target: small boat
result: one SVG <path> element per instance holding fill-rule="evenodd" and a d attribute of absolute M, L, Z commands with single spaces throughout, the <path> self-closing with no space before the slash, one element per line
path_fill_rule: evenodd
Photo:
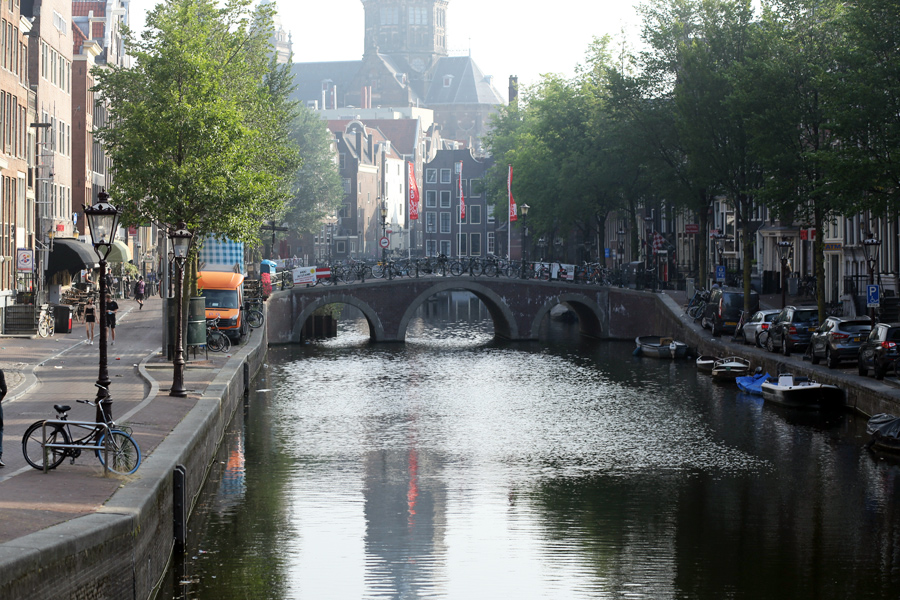
<path fill-rule="evenodd" d="M 660 358 L 683 358 L 686 356 L 688 347 L 686 343 L 675 341 L 672 337 L 649 336 L 643 336 L 635 338 L 636 346 L 635 354 L 651 357 Z"/>
<path fill-rule="evenodd" d="M 702 372 L 711 373 L 715 364 L 718 359 L 718 357 L 706 355 L 701 355 L 696 360 L 696 366 L 698 370 Z"/>
<path fill-rule="evenodd" d="M 767 373 L 757 373 L 759 374 L 741 376 L 736 378 L 735 381 L 740 391 L 757 396 L 762 396 L 761 384 L 771 379 Z"/>
<path fill-rule="evenodd" d="M 790 407 L 815 409 L 838 405 L 843 401 L 843 392 L 835 386 L 812 381 L 804 377 L 795 377 L 790 374 L 780 374 L 777 380 L 769 380 L 760 385 L 764 400 Z"/>
<path fill-rule="evenodd" d="M 867 432 L 873 437 L 865 446 L 892 452 L 900 453 L 900 418 L 890 414 L 883 413 L 872 416 L 867 423 Z"/>
<path fill-rule="evenodd" d="M 719 381 L 734 381 L 737 377 L 749 375 L 750 370 L 750 362 L 746 359 L 734 356 L 720 359 L 716 361 L 712 370 L 712 379 Z"/>

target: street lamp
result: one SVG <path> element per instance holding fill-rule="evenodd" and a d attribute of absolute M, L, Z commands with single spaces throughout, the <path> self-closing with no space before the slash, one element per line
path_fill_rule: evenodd
<path fill-rule="evenodd" d="M 782 303 L 782 308 L 786 307 L 786 267 L 793 244 L 786 238 L 783 239 L 777 243 L 781 266 L 781 281 Z"/>
<path fill-rule="evenodd" d="M 522 213 L 523 219 L 522 251 L 522 259 L 524 264 L 527 260 L 527 239 L 528 233 L 527 218 L 530 208 L 530 207 L 527 203 L 523 203 L 520 207 Z M 511 259 L 511 249 L 508 249 L 509 258 Z"/>
<path fill-rule="evenodd" d="M 169 254 L 171 260 L 175 262 L 178 269 L 176 280 L 176 330 L 173 377 L 173 381 L 169 396 L 177 397 L 187 397 L 187 391 L 184 386 L 184 371 L 185 367 L 184 352 L 183 312 L 182 308 L 183 298 L 184 265 L 189 253 L 190 245 L 193 235 L 187 228 L 185 222 L 181 221 L 177 225 L 175 230 L 169 232 L 169 237 L 172 242 L 172 249 Z"/>
<path fill-rule="evenodd" d="M 386 269 L 387 261 L 387 245 L 384 241 L 387 237 L 387 222 L 388 210 L 386 201 L 382 201 L 380 211 L 382 230 L 382 239 L 381 243 L 382 247 L 382 265 L 383 269 Z"/>
<path fill-rule="evenodd" d="M 539 260 L 543 261 L 544 254 L 548 244 L 547 240 L 542 235 L 537 242 L 537 246 L 539 247 L 541 256 Z"/>
<path fill-rule="evenodd" d="M 862 243 L 868 270 L 868 281 L 869 285 L 875 285 L 875 273 L 881 241 L 875 238 L 873 232 L 866 232 L 866 238 Z M 875 310 L 874 307 L 869 310 L 873 324 L 875 321 Z"/>
<path fill-rule="evenodd" d="M 106 273 L 108 256 L 112 249 L 114 236 L 117 229 L 120 212 L 115 206 L 108 202 L 109 196 L 102 188 L 93 206 L 84 206 L 83 211 L 90 231 L 92 244 L 100 260 L 99 305 L 100 316 L 99 347 L 99 370 L 97 382 L 98 386 L 96 420 L 101 423 L 112 419 L 111 401 L 108 389 L 111 383 L 108 372 L 107 359 L 107 294 L 108 278 Z"/>

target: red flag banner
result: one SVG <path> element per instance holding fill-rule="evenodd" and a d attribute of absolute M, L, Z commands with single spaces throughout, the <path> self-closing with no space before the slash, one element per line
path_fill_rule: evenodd
<path fill-rule="evenodd" d="M 653 236 L 653 240 L 652 245 L 654 255 L 655 254 L 662 250 L 666 248 L 666 241 L 664 237 L 658 232 L 654 232 Z"/>
<path fill-rule="evenodd" d="M 513 174 L 513 168 L 510 163 L 508 171 L 508 185 L 509 207 L 509 221 L 513 222 L 517 221 L 517 207 L 511 190 L 511 186 Z"/>
<path fill-rule="evenodd" d="M 460 211 L 460 219 L 461 221 L 465 220 L 466 216 L 466 212 L 465 201 L 463 192 L 462 177 L 463 163 L 464 162 L 460 161 L 458 170 L 459 174 L 459 189 Z"/>
<path fill-rule="evenodd" d="M 415 175 L 415 168 L 413 162 L 408 162 L 408 184 L 409 220 L 418 220 L 419 210 L 419 192 Z"/>

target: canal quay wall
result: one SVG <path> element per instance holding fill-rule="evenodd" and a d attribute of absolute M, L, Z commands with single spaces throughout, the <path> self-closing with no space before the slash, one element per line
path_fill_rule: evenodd
<path fill-rule="evenodd" d="M 729 356 L 739 356 L 751 361 L 751 368 L 761 367 L 764 372 L 773 375 L 789 373 L 799 376 L 806 376 L 820 383 L 834 385 L 845 391 L 845 406 L 850 410 L 869 416 L 880 413 L 900 414 L 900 387 L 889 381 L 879 381 L 870 376 L 864 377 L 858 375 L 855 367 L 830 369 L 823 365 L 813 365 L 799 353 L 786 356 L 731 340 L 730 336 L 713 337 L 711 332 L 703 328 L 687 315 L 683 307 L 666 293 L 651 294 L 646 292 L 637 292 L 646 296 L 652 296 L 656 315 L 638 335 L 666 335 L 687 343 L 696 355 Z"/>
<path fill-rule="evenodd" d="M 182 420 L 149 456 L 144 457 L 136 478 L 124 481 L 116 493 L 95 512 L 28 535 L 15 541 L 17 552 L 0 554 L 0 598 L 71 599 L 143 599 L 156 597 L 174 550 L 175 485 L 173 476 L 177 466 L 184 466 L 185 523 L 193 509 L 227 428 L 237 408 L 242 406 L 250 381 L 263 364 L 267 350 L 267 336 L 263 327 L 239 347 L 218 372 L 212 375 L 200 397 Z M 72 501 L 61 497 L 60 502 Z"/>

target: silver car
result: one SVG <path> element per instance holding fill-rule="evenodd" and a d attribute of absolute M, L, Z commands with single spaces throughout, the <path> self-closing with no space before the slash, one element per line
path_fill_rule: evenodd
<path fill-rule="evenodd" d="M 742 329 L 743 340 L 745 344 L 754 344 L 758 347 L 763 347 L 760 338 L 760 334 L 766 331 L 774 317 L 780 313 L 780 309 L 768 309 L 756 311 L 749 321 L 745 323 Z"/>

